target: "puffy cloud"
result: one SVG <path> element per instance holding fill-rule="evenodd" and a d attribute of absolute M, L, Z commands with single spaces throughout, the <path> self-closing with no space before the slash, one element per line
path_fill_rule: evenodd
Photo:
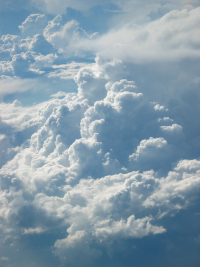
<path fill-rule="evenodd" d="M 176 124 L 172 124 L 172 126 L 161 126 L 161 128 L 163 131 L 170 132 L 179 132 L 183 129 L 182 128 L 180 125 Z"/>
<path fill-rule="evenodd" d="M 99 36 L 93 34 L 89 35 L 80 27 L 78 21 L 66 19 L 64 15 L 59 15 L 47 23 L 45 15 L 33 14 L 28 17 L 20 27 L 22 31 L 30 32 L 29 36 L 25 39 L 21 39 L 19 36 L 7 35 L 1 37 L 1 48 L 2 60 L 0 65 L 2 74 L 5 75 L 32 78 L 47 73 L 47 78 L 62 78 L 68 75 L 62 69 L 54 71 L 51 65 L 47 66 L 31 67 L 41 54 L 48 56 L 54 54 L 59 66 L 66 62 L 67 58 L 72 58 L 75 56 L 79 56 L 83 57 L 100 51 L 100 60 L 105 63 L 113 58 L 117 58 L 118 62 L 127 62 L 124 64 L 143 63 L 147 62 L 175 61 L 190 58 L 198 57 L 199 49 L 198 31 L 199 17 L 199 8 L 193 9 L 174 10 L 155 21 L 140 25 L 130 24 L 115 30 L 111 31 L 106 34 Z M 130 72 L 132 67 L 124 65 L 123 74 L 127 70 Z M 164 109 L 165 107 L 156 103 L 154 109 Z M 40 30 L 41 34 L 37 34 L 37 25 L 40 25 Z M 107 67 L 106 73 L 110 72 Z M 124 78 L 122 73 L 120 78 Z M 69 74 L 68 78 L 73 76 Z"/>
<path fill-rule="evenodd" d="M 26 19 L 22 24 L 23 25 L 18 26 L 18 27 L 21 31 L 23 35 L 32 37 L 37 34 L 42 34 L 44 29 L 47 25 L 47 18 L 45 14 L 30 14 Z"/>
<path fill-rule="evenodd" d="M 168 145 L 167 141 L 163 138 L 153 138 L 151 137 L 147 140 L 145 139 L 141 141 L 135 152 L 133 154 L 129 156 L 129 160 L 133 163 L 133 168 L 138 169 L 145 169 L 147 170 L 152 168 L 152 169 L 156 170 L 160 168 L 164 169 L 169 163 L 169 161 L 171 161 L 173 157 L 173 152 L 174 148 L 172 145 Z"/>
<path fill-rule="evenodd" d="M 53 20 L 49 22 L 47 26 L 44 30 L 44 35 L 46 39 L 58 49 L 59 49 L 59 52 L 65 52 L 65 55 L 70 56 L 74 54 L 77 56 L 81 55 L 81 48 L 77 46 L 81 39 L 90 39 L 90 37 L 82 28 L 78 27 L 79 23 L 77 21 L 73 20 L 64 23 L 63 18 L 60 14 L 53 19 Z M 93 35 L 91 35 L 92 39 Z"/>
<path fill-rule="evenodd" d="M 69 235 L 64 240 L 58 240 L 55 244 L 56 254 L 63 258 L 66 256 L 65 262 L 76 264 L 82 261 L 87 264 L 83 254 L 78 251 L 84 246 L 79 244 L 86 244 L 87 250 L 87 254 L 91 260 L 95 260 L 90 256 L 93 249 L 87 246 L 95 239 L 101 241 L 101 244 L 109 240 L 123 238 L 138 237 L 142 237 L 151 233 L 156 234 L 160 234 L 166 231 L 163 227 L 151 225 L 151 221 L 156 219 L 149 215 L 137 219 L 130 213 L 141 214 L 141 210 L 137 210 L 143 207 L 143 211 L 147 214 L 153 212 L 153 207 L 157 207 L 158 217 L 161 217 L 160 212 L 162 210 L 162 216 L 166 216 L 170 212 L 178 211 L 186 207 L 189 203 L 189 194 L 191 199 L 194 188 L 199 185 L 198 171 L 191 174 L 182 174 L 177 171 L 169 173 L 167 177 L 160 180 L 155 178 L 152 172 L 143 174 L 133 173 L 111 176 L 96 180 L 82 180 L 74 189 L 76 188 L 75 192 L 70 190 L 64 197 L 65 201 L 70 201 L 71 205 L 76 205 L 72 211 L 72 217 L 69 217 L 72 223 L 71 227 L 67 231 Z M 70 212 L 70 205 L 67 205 L 69 214 Z M 74 194 L 76 194 L 76 200 L 74 203 Z M 97 253 L 97 260 L 100 256 Z M 187 195 L 187 201 L 185 198 Z"/>
<path fill-rule="evenodd" d="M 68 57 L 73 55 L 80 56 L 87 55 L 91 53 L 95 53 L 101 51 L 101 59 L 110 60 L 114 57 L 122 60 L 128 62 L 134 61 L 136 63 L 162 61 L 176 61 L 185 58 L 194 58 L 199 57 L 199 41 L 197 37 L 199 34 L 199 8 L 187 9 L 186 8 L 181 10 L 173 10 L 157 20 L 139 25 L 134 23 L 130 23 L 124 27 L 124 25 L 103 35 L 99 36 L 89 35 L 81 28 L 76 20 L 66 20 L 64 16 L 59 15 L 49 22 L 45 29 L 42 27 L 39 29 L 44 29 L 44 37 L 37 35 L 32 43 L 36 42 L 37 46 L 45 42 L 44 38 L 62 53 L 64 53 Z M 23 26 L 19 26 L 22 28 L 29 24 L 32 25 L 38 20 L 44 18 L 43 15 L 34 14 L 28 17 Z M 45 47 L 51 46 L 46 42 Z M 47 51 L 47 49 L 45 53 L 51 53 Z"/>
<path fill-rule="evenodd" d="M 52 95 L 50 100 L 30 107 L 24 107 L 16 99 L 12 104 L 0 103 L 1 122 L 0 149 L 1 153 L 0 162 L 0 236 L 4 243 L 0 243 L 0 247 L 4 253 L 1 262 L 15 263 L 18 256 L 12 250 L 16 247 L 28 252 L 28 244 L 43 240 L 40 253 L 47 251 L 51 256 L 50 249 L 60 262 L 50 261 L 51 257 L 40 256 L 46 263 L 41 265 L 58 266 L 61 261 L 62 266 L 102 266 L 102 262 L 110 266 L 119 266 L 126 265 L 126 261 L 117 263 L 119 258 L 115 256 L 125 248 L 127 255 L 128 266 L 132 265 L 135 249 L 140 258 L 139 244 L 155 243 L 162 248 L 166 246 L 165 255 L 169 253 L 171 247 L 176 247 L 179 241 L 171 237 L 172 229 L 183 238 L 186 250 L 190 243 L 192 248 L 197 246 L 199 233 L 192 216 L 198 212 L 200 178 L 198 113 L 199 109 L 198 76 L 195 71 L 188 79 L 181 77 L 190 68 L 183 63 L 162 63 L 136 65 L 129 61 L 136 60 L 136 53 L 129 49 L 125 50 L 125 56 L 120 52 L 118 56 L 113 48 L 108 56 L 106 50 L 113 46 L 106 42 L 102 46 L 101 41 L 123 32 L 120 40 L 128 43 L 132 37 L 136 48 L 143 45 L 148 61 L 165 60 L 174 48 L 181 51 L 180 41 L 183 47 L 189 47 L 198 51 L 192 32 L 198 33 L 197 26 L 199 9 L 170 12 L 159 20 L 140 27 L 140 31 L 131 27 L 111 33 L 92 41 L 90 36 L 80 29 L 76 21 L 65 22 L 62 16 L 58 16 L 47 24 L 43 34 L 33 34 L 22 41 L 20 37 L 8 35 L 1 38 L 2 51 L 10 55 L 9 61 L 2 62 L 3 71 L 22 78 L 2 77 L 2 96 L 9 93 L 43 87 L 42 80 L 32 78 L 37 74 L 49 79 L 59 77 L 63 79 L 68 75 L 75 76 L 78 92 L 74 93 L 59 92 Z M 99 47 L 105 49 L 97 58 L 94 64 L 75 62 L 67 63 L 60 59 L 68 49 L 73 48 L 68 55 L 84 50 L 92 52 L 93 47 L 84 48 L 85 39 L 91 40 L 87 44 L 94 44 L 98 39 Z M 36 15 L 27 19 L 22 25 L 24 31 L 40 20 L 44 16 Z M 162 59 L 158 55 L 148 56 L 153 46 L 168 50 Z M 192 234 L 184 231 L 184 218 L 191 221 L 194 229 Z M 163 259 L 162 253 L 157 263 L 150 259 L 148 266 L 160 266 Z M 142 252 L 143 266 L 148 252 L 144 245 Z M 162 71 L 166 74 L 165 79 L 153 79 Z M 182 261 L 178 258 L 175 265 L 170 256 L 170 266 L 181 265 Z M 138 62 L 144 63 L 143 57 L 136 49 Z M 188 32 L 192 35 L 191 39 L 193 43 L 187 44 Z M 42 50 L 43 46 L 50 48 L 46 53 Z M 118 42 L 118 37 L 113 39 L 112 44 Z M 159 30 L 160 24 L 163 29 L 163 36 Z M 26 260 L 19 266 L 28 265 Z M 148 35 L 140 38 L 146 30 Z M 108 61 L 115 54 L 117 58 Z M 39 256 L 37 262 L 32 264 L 40 264 Z M 187 251 L 187 255 L 194 255 Z"/>
<path fill-rule="evenodd" d="M 75 64 L 74 61 L 70 62 L 66 57 L 73 57 L 74 54 L 81 55 L 81 49 L 76 49 L 76 43 L 80 41 L 78 39 L 91 38 L 85 31 L 78 27 L 78 22 L 71 20 L 66 23 L 63 16 L 58 16 L 47 23 L 47 17 L 44 15 L 36 14 L 32 14 L 19 26 L 22 31 L 22 36 L 24 37 L 13 35 L 3 35 L 0 40 L 0 51 L 1 57 L 0 66 L 0 70 L 2 77 L 7 76 L 11 77 L 16 76 L 23 79 L 30 78 L 35 78 L 41 76 L 46 76 L 46 79 L 50 79 L 59 81 L 59 79 L 73 79 L 75 74 L 77 74 L 79 68 L 85 66 L 87 63 L 83 60 Z M 40 29 L 41 34 L 38 33 L 38 26 Z M 18 92 L 22 92 L 24 91 L 19 88 Z M 67 70 L 62 69 L 64 65 Z M 8 95 L 11 90 L 8 90 Z"/>
<path fill-rule="evenodd" d="M 167 233 L 168 227 L 161 222 L 165 218 L 169 218 L 184 209 L 188 209 L 194 201 L 194 191 L 200 186 L 199 171 L 199 160 L 182 159 L 181 148 L 185 145 L 186 139 L 180 139 L 180 135 L 184 133 L 184 129 L 177 122 L 166 115 L 170 112 L 162 108 L 155 108 L 155 103 L 148 102 L 133 81 L 123 79 L 114 81 L 114 71 L 120 69 L 121 64 L 118 60 L 101 65 L 97 60 L 96 64 L 82 68 L 77 75 L 78 93 L 60 94 L 55 95 L 53 99 L 30 108 L 23 108 L 17 100 L 11 105 L 1 103 L 1 111 L 2 121 L 5 126 L 5 131 L 1 137 L 6 147 L 7 163 L 2 162 L 1 175 L 1 215 L 3 228 L 7 229 L 2 235 L 3 239 L 7 238 L 7 230 L 18 236 L 28 236 L 41 235 L 49 231 L 54 231 L 59 227 L 64 227 L 68 230 L 64 235 L 51 242 L 55 253 L 64 265 L 70 264 L 74 266 L 79 265 L 83 262 L 83 266 L 93 266 L 105 253 L 105 246 L 108 250 L 116 240 L 125 240 L 142 238 L 146 236 Z M 181 142 L 175 143 L 169 138 L 172 133 L 177 135 Z M 7 153 L 12 150 L 12 155 Z M 163 105 L 156 103 L 159 107 Z"/>

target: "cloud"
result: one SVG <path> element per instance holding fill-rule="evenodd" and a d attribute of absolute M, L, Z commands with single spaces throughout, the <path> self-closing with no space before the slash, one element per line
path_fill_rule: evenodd
<path fill-rule="evenodd" d="M 176 124 L 172 124 L 172 126 L 161 126 L 161 128 L 163 131 L 170 132 L 179 132 L 183 129 L 182 128 L 180 125 Z"/>
<path fill-rule="evenodd" d="M 30 229 L 25 229 L 24 232 L 24 234 L 40 234 L 45 231 L 46 230 L 44 230 L 41 228 L 28 228 Z"/>
<path fill-rule="evenodd" d="M 195 60 L 198 56 L 199 51 L 198 28 L 199 8 L 194 9 L 173 10 L 157 20 L 139 25 L 129 24 L 102 35 L 88 34 L 85 30 L 81 28 L 78 22 L 74 20 L 66 20 L 64 16 L 58 15 L 52 20 L 48 22 L 45 15 L 35 14 L 30 15 L 22 24 L 20 28 L 23 32 L 27 31 L 26 39 L 22 39 L 18 36 L 10 35 L 5 35 L 1 37 L 1 48 L 2 60 L 0 66 L 2 75 L 12 76 L 15 75 L 22 78 L 34 78 L 43 75 L 51 79 L 60 78 L 62 79 L 71 78 L 75 75 L 70 71 L 64 71 L 62 67 L 55 71 L 51 65 L 63 66 L 69 58 L 78 57 L 84 58 L 90 55 L 98 52 L 100 60 L 99 64 L 111 61 L 115 58 L 124 73 L 130 71 L 132 67 L 128 66 L 127 70 L 125 65 L 146 63 L 151 64 L 165 64 L 173 62 L 177 64 L 182 60 Z M 162 109 L 165 107 L 155 103 L 155 109 Z M 38 26 L 42 34 L 38 34 Z M 125 78 L 122 74 L 120 78 Z M 41 54 L 47 57 L 45 59 Z M 109 72 L 108 67 L 106 72 Z"/>
<path fill-rule="evenodd" d="M 1 140 L 9 140 L 6 154 L 11 147 L 13 153 L 1 169 L 1 208 L 0 213 L 4 229 L 18 236 L 27 236 L 41 235 L 65 227 L 67 231 L 51 243 L 54 253 L 64 265 L 80 265 L 82 261 L 84 266 L 92 266 L 98 261 L 112 248 L 112 244 L 118 240 L 125 242 L 129 240 L 167 233 L 168 227 L 162 220 L 168 219 L 183 210 L 190 209 L 198 197 L 198 193 L 192 193 L 200 186 L 199 171 L 199 159 L 182 159 L 181 148 L 186 145 L 187 139 L 181 138 L 184 133 L 184 128 L 177 123 L 175 118 L 166 117 L 169 111 L 163 108 L 155 108 L 155 103 L 148 102 L 134 82 L 123 79 L 113 81 L 117 77 L 116 73 L 121 69 L 122 62 L 116 60 L 102 64 L 97 58 L 97 64 L 80 68 L 75 80 L 78 86 L 78 93 L 59 93 L 50 100 L 35 106 L 27 108 L 23 107 L 16 101 L 12 104 L 1 104 L 1 113 L 2 121 L 5 125 L 5 133 L 1 136 Z M 180 142 L 174 143 L 170 138 L 171 133 L 176 135 Z M 3 238 L 8 237 L 5 230 Z M 159 107 L 163 105 L 156 103 Z"/>
<path fill-rule="evenodd" d="M 55 46 L 58 50 L 60 52 L 64 52 L 65 55 L 69 57 L 70 56 L 74 55 L 79 56 L 82 54 L 82 49 L 78 46 L 77 48 L 77 46 L 81 39 L 91 39 L 94 35 L 89 36 L 86 32 L 86 31 L 79 27 L 78 28 L 79 23 L 77 21 L 73 20 L 69 21 L 63 25 L 63 20 L 62 16 L 58 15 L 53 20 L 49 22 L 47 26 L 44 30 L 44 36 L 47 40 L 49 42 Z M 83 55 L 88 52 L 84 51 Z"/>
<path fill-rule="evenodd" d="M 58 77 L 61 79 L 74 79 L 75 77 L 78 73 L 80 69 L 81 68 L 87 66 L 89 67 L 93 65 L 93 64 L 84 63 L 72 62 L 71 63 L 58 65 L 52 65 L 52 68 L 56 70 L 49 73 L 48 76 L 49 78 Z"/>
<path fill-rule="evenodd" d="M 0 248 L 4 252 L 3 257 L 9 259 L 9 263 L 26 267 L 31 258 L 35 259 L 32 265 L 51 266 L 125 266 L 138 265 L 159 266 L 163 263 L 172 266 L 189 266 L 184 258 L 194 259 L 192 265 L 197 266 L 198 257 L 197 247 L 199 236 L 199 222 L 197 217 L 199 206 L 200 167 L 199 158 L 199 87 L 198 60 L 192 57 L 199 53 L 198 40 L 199 8 L 172 11 L 154 21 L 138 26 L 130 24 L 98 37 L 85 32 L 75 20 L 65 21 L 64 16 L 57 16 L 46 24 L 46 16 L 36 14 L 28 17 L 20 27 L 24 37 L 9 35 L 2 36 L 0 41 L 2 54 L 4 58 L 1 63 L 1 98 L 9 94 L 31 90 L 40 90 L 40 100 L 42 93 L 50 82 L 74 77 L 77 87 L 77 93 L 61 92 L 60 83 L 56 84 L 56 91 L 51 93 L 51 98 L 39 104 L 24 107 L 17 99 L 12 103 L 0 103 L 0 149 L 1 153 L 0 162 Z M 84 57 L 93 52 L 98 54 L 94 63 Z M 173 248 L 178 257 L 169 256 Z M 156 258 L 152 252 L 151 247 L 160 255 Z M 48 2 L 49 8 L 53 8 L 54 3 Z M 34 256 L 22 257 L 26 253 Z M 19 257 L 23 258 L 24 263 L 19 262 Z"/>
<path fill-rule="evenodd" d="M 36 85 L 37 85 L 37 81 L 33 81 L 29 79 L 23 79 L 17 78 L 5 77 L 2 79 L 0 79 L 0 83 L 1 87 L 0 92 L 0 96 L 1 98 L 6 95 L 9 94 L 11 94 L 17 92 L 23 92 L 29 90 L 34 90 Z"/>
<path fill-rule="evenodd" d="M 168 145 L 167 141 L 163 138 L 153 138 L 151 137 L 147 140 L 145 139 L 141 141 L 135 152 L 131 156 L 130 154 L 129 159 L 132 163 L 134 168 L 145 169 L 147 170 L 152 168 L 155 170 L 160 168 L 164 169 L 167 165 L 170 159 L 170 161 L 171 161 L 173 157 L 173 152 L 174 148 L 172 145 Z"/>
<path fill-rule="evenodd" d="M 162 61 L 176 61 L 185 58 L 199 58 L 199 40 L 197 36 L 199 36 L 199 8 L 190 10 L 186 9 L 180 10 L 175 10 L 171 11 L 158 20 L 141 25 L 129 24 L 117 30 L 112 31 L 91 42 L 92 41 L 86 40 L 79 45 L 86 49 L 90 48 L 94 51 L 100 51 L 101 57 L 107 60 L 114 58 L 122 59 L 128 62 L 133 61 L 136 63 Z"/>
<path fill-rule="evenodd" d="M 22 34 L 23 35 L 32 37 L 37 34 L 42 34 L 44 29 L 47 25 L 47 18 L 45 14 L 30 14 L 26 19 L 21 25 L 17 27 L 21 30 Z"/>
<path fill-rule="evenodd" d="M 36 36 L 35 34 L 31 43 L 31 49 L 35 52 L 40 53 L 44 55 L 50 54 L 55 52 L 55 50 L 53 46 L 48 42 L 46 40 L 43 35 L 41 35 L 37 34 Z"/>
<path fill-rule="evenodd" d="M 88 60 L 82 60 L 76 63 L 72 60 L 67 60 L 68 56 L 72 59 L 74 55 L 80 55 L 85 56 L 80 49 L 76 49 L 76 43 L 81 39 L 90 37 L 85 31 L 78 27 L 78 22 L 71 20 L 66 23 L 62 16 L 58 16 L 47 23 L 47 17 L 44 15 L 36 14 L 32 14 L 19 26 L 22 32 L 22 36 L 10 35 L 3 35 L 0 40 L 1 59 L 0 64 L 0 71 L 3 79 L 7 76 L 16 79 L 16 77 L 23 79 L 33 79 L 42 76 L 46 76 L 46 80 L 51 79 L 59 81 L 59 79 L 73 79 L 79 68 L 88 64 Z M 23 92 L 24 90 L 19 88 L 19 90 L 6 89 L 3 95 L 10 94 L 10 92 Z M 41 34 L 38 33 L 38 27 L 40 30 Z M 63 69 L 64 64 L 67 69 Z M 26 90 L 29 90 L 28 86 Z"/>
<path fill-rule="evenodd" d="M 47 50 L 50 42 L 58 51 L 68 57 L 73 55 L 80 56 L 85 56 L 92 53 L 100 53 L 101 59 L 110 60 L 117 58 L 127 62 L 141 63 L 150 62 L 173 61 L 178 61 L 189 58 L 193 59 L 199 57 L 199 41 L 197 36 L 199 36 L 199 7 L 191 9 L 173 10 L 156 20 L 139 24 L 132 23 L 130 22 L 124 26 L 116 27 L 102 35 L 90 35 L 83 29 L 76 20 L 66 20 L 64 16 L 59 15 L 49 22 L 45 29 L 44 24 L 47 23 L 44 15 L 33 14 L 27 18 L 20 28 L 24 31 L 26 27 L 31 27 L 37 29 L 37 25 L 42 20 L 43 25 L 39 28 L 44 30 L 44 37 L 36 34 L 31 43 L 34 51 L 36 45 L 44 46 L 45 38 L 49 43 L 45 43 L 46 53 L 52 53 L 53 50 L 48 52 Z M 40 52 L 39 47 L 35 51 Z M 40 40 L 41 45 L 38 44 Z"/>

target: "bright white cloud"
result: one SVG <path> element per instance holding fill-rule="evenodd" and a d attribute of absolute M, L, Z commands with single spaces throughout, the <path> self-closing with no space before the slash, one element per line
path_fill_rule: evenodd
<path fill-rule="evenodd" d="M 168 111 L 161 109 L 155 109 L 153 103 L 147 103 L 143 96 L 136 87 L 134 82 L 125 79 L 113 82 L 109 75 L 109 71 L 117 69 L 119 62 L 114 61 L 103 65 L 95 65 L 82 68 L 77 75 L 76 80 L 79 86 L 77 94 L 58 94 L 51 100 L 31 108 L 23 108 L 17 101 L 11 105 L 1 104 L 1 110 L 2 122 L 11 127 L 10 133 L 16 140 L 20 141 L 19 130 L 23 136 L 23 142 L 16 152 L 1 169 L 2 182 L 7 191 L 1 191 L 1 208 L 0 213 L 4 227 L 10 229 L 14 233 L 19 230 L 22 235 L 37 235 L 63 225 L 68 229 L 65 237 L 56 241 L 54 245 L 54 253 L 66 264 L 91 264 L 102 256 L 101 250 L 92 248 L 92 242 L 103 245 L 109 240 L 140 238 L 151 234 L 155 235 L 164 233 L 168 230 L 158 222 L 164 216 L 168 216 L 188 207 L 193 202 L 193 190 L 200 186 L 199 169 L 199 160 L 180 160 L 181 155 L 176 153 L 185 142 L 174 144 L 169 137 L 166 141 L 161 132 L 167 132 L 171 129 L 183 129 L 171 119 L 164 114 Z M 24 222 L 24 216 L 30 216 L 37 214 L 31 221 Z M 178 161 L 175 169 L 170 166 Z M 6 139 L 6 132 L 0 139 Z M 160 169 L 166 169 L 163 176 Z M 14 142 L 11 147 L 16 147 Z M 17 221 L 11 218 L 18 218 Z"/>
<path fill-rule="evenodd" d="M 134 240 L 163 236 L 167 235 L 173 218 L 178 218 L 176 222 L 180 227 L 180 218 L 177 214 L 192 213 L 198 204 L 200 181 L 200 170 L 199 151 L 200 147 L 198 71 L 196 67 L 199 56 L 199 8 L 188 7 L 181 10 L 166 11 L 174 6 L 172 2 L 164 5 L 160 11 L 160 3 L 155 2 L 143 10 L 147 14 L 152 11 L 168 13 L 157 20 L 133 26 L 133 21 L 128 25 L 111 30 L 103 36 L 87 34 L 75 20 L 65 21 L 60 14 L 48 23 L 45 15 L 35 14 L 29 16 L 20 26 L 21 32 L 27 39 L 12 35 L 5 35 L 0 38 L 1 52 L 4 58 L 1 62 L 0 96 L 37 89 L 41 91 L 46 89 L 46 80 L 54 81 L 74 78 L 78 89 L 77 93 L 62 92 L 58 83 L 56 92 L 52 93 L 50 100 L 30 107 L 23 107 L 17 99 L 12 104 L 0 103 L 0 109 L 0 235 L 2 242 L 0 246 L 6 253 L 0 259 L 3 263 L 12 262 L 9 252 L 15 247 L 23 247 L 23 240 L 54 234 L 48 245 L 63 266 L 97 266 L 105 256 L 111 259 L 118 247 L 122 248 L 121 242 L 130 243 Z M 54 13 L 66 7 L 70 2 L 37 1 L 37 5 Z M 98 52 L 96 63 L 85 63 L 92 60 L 74 60 L 74 56 L 85 56 Z M 127 6 L 130 10 L 139 2 L 131 1 L 124 4 L 124 12 L 128 15 Z M 84 3 L 77 2 L 73 5 L 81 7 Z M 187 65 L 185 59 L 190 59 L 193 64 Z M 89 8 L 97 2 L 87 2 Z M 194 239 L 198 243 L 199 233 Z M 192 65 L 192 74 L 188 71 Z M 181 1 L 177 5 L 186 4 Z"/>

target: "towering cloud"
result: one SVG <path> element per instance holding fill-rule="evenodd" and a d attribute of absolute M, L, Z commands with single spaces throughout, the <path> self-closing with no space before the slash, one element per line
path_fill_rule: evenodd
<path fill-rule="evenodd" d="M 188 6 L 183 9 L 169 11 L 175 7 L 171 2 L 161 5 L 156 2 L 146 6 L 141 14 L 140 25 L 135 25 L 128 15 L 137 1 L 129 1 L 122 7 L 120 2 L 109 5 L 109 12 L 117 13 L 118 19 L 124 20 L 124 12 L 130 23 L 125 25 L 118 23 L 108 33 L 102 34 L 84 30 L 82 23 L 86 25 L 86 14 L 77 11 L 73 13 L 75 18 L 67 18 L 67 14 L 57 15 L 68 4 L 73 6 L 71 2 L 61 1 L 57 5 L 52 1 L 31 1 L 38 7 L 56 14 L 54 18 L 51 13 L 43 15 L 39 12 L 29 15 L 19 28 L 22 33 L 18 36 L 9 34 L 1 36 L 0 95 L 2 101 L 0 108 L 0 266 L 34 266 L 64 266 L 68 267 L 87 266 L 168 266 L 198 267 L 200 260 L 199 255 L 200 237 L 199 228 L 200 150 L 199 103 L 199 8 Z M 82 10 L 82 2 L 75 1 L 75 5 Z M 93 6 L 94 2 L 87 1 L 87 9 Z M 36 103 L 31 102 L 31 97 L 38 95 Z M 72 78 L 74 88 L 69 88 L 69 83 Z M 23 104 L 15 98 L 21 97 Z M 181 0 L 176 5 L 183 5 Z M 147 12 L 146 21 L 142 22 Z M 158 19 L 149 21 L 154 16 Z"/>
<path fill-rule="evenodd" d="M 11 233 L 18 238 L 22 235 L 39 235 L 48 232 L 54 232 L 56 228 L 64 227 L 68 230 L 64 236 L 51 243 L 55 254 L 65 264 L 91 266 L 105 254 L 104 247 L 110 246 L 116 240 L 125 240 L 166 233 L 167 227 L 162 225 L 161 220 L 189 207 L 194 201 L 194 190 L 200 186 L 200 180 L 199 176 L 200 164 L 196 159 L 182 159 L 181 150 L 189 144 L 184 135 L 184 128 L 171 118 L 167 117 L 169 110 L 157 103 L 148 103 L 133 81 L 129 81 L 125 79 L 113 82 L 109 76 L 109 72 L 115 72 L 119 67 L 117 61 L 109 62 L 109 71 L 107 72 L 108 64 L 86 67 L 80 70 L 76 77 L 79 92 L 63 95 L 61 99 L 58 93 L 53 99 L 32 108 L 24 108 L 16 101 L 12 104 L 1 104 L 2 110 L 6 110 L 2 115 L 2 122 L 5 126 L 5 133 L 0 140 L 6 140 L 10 144 L 6 151 L 6 157 L 10 160 L 1 169 L 1 199 L 2 237 L 5 241 Z M 16 113 L 20 115 L 16 121 Z"/>

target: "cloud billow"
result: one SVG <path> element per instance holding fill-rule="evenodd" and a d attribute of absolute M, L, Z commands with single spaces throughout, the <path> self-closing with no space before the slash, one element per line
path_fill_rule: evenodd
<path fill-rule="evenodd" d="M 16 131 L 23 133 L 24 144 L 17 147 L 13 143 L 11 150 L 16 151 L 10 160 L 1 169 L 1 185 L 3 190 L 1 197 L 1 216 L 4 229 L 9 229 L 15 235 L 39 235 L 48 231 L 53 231 L 58 227 L 66 226 L 67 234 L 54 243 L 54 252 L 64 264 L 75 266 L 83 261 L 83 266 L 91 266 L 103 256 L 103 246 L 116 240 L 122 240 L 142 238 L 149 235 L 161 235 L 167 232 L 167 228 L 161 225 L 160 220 L 189 207 L 193 200 L 193 191 L 199 188 L 200 182 L 199 175 L 200 165 L 198 160 L 182 160 L 181 149 L 186 145 L 184 137 L 184 128 L 168 117 L 168 109 L 158 104 L 146 102 L 142 94 L 133 81 L 124 79 L 112 82 L 106 73 L 107 65 L 97 65 L 81 69 L 76 78 L 78 85 L 78 93 L 65 94 L 61 99 L 55 95 L 52 100 L 34 107 L 35 116 L 26 117 L 30 109 L 17 105 L 8 104 L 3 108 L 7 108 L 10 114 L 5 113 L 2 118 L 10 127 L 17 139 Z M 23 125 L 13 120 L 15 112 L 20 112 Z M 181 140 L 175 145 L 171 136 Z M 112 62 L 112 69 L 118 68 L 118 63 Z M 3 237 L 7 236 L 5 230 Z"/>
<path fill-rule="evenodd" d="M 0 63 L 1 77 L 0 81 L 2 98 L 10 94 L 32 91 L 37 87 L 42 94 L 48 80 L 57 85 L 57 91 L 52 94 L 50 98 L 38 104 L 23 106 L 17 99 L 12 103 L 0 103 L 1 118 L 0 123 L 0 238 L 0 250 L 4 252 L 0 258 L 0 263 L 21 266 L 33 265 L 42 266 L 133 266 L 134 262 L 138 266 L 199 266 L 199 199 L 200 179 L 199 140 L 200 130 L 198 121 L 199 107 L 199 75 L 197 69 L 199 56 L 198 39 L 199 8 L 170 11 L 161 18 L 136 27 L 131 23 L 102 35 L 87 33 L 72 16 L 68 21 L 64 15 L 58 15 L 51 20 L 47 20 L 47 15 L 31 14 L 19 27 L 21 36 L 3 35 L 0 40 L 2 59 Z M 76 84 L 77 92 L 62 92 L 59 81 L 73 78 Z M 47 1 L 42 10 L 54 8 L 53 1 Z M 87 57 L 90 53 L 97 54 L 94 62 Z M 84 60 L 79 62 L 69 60 L 70 57 Z M 83 18 L 77 10 L 74 16 Z M 39 7 L 43 1 L 34 1 Z"/>

